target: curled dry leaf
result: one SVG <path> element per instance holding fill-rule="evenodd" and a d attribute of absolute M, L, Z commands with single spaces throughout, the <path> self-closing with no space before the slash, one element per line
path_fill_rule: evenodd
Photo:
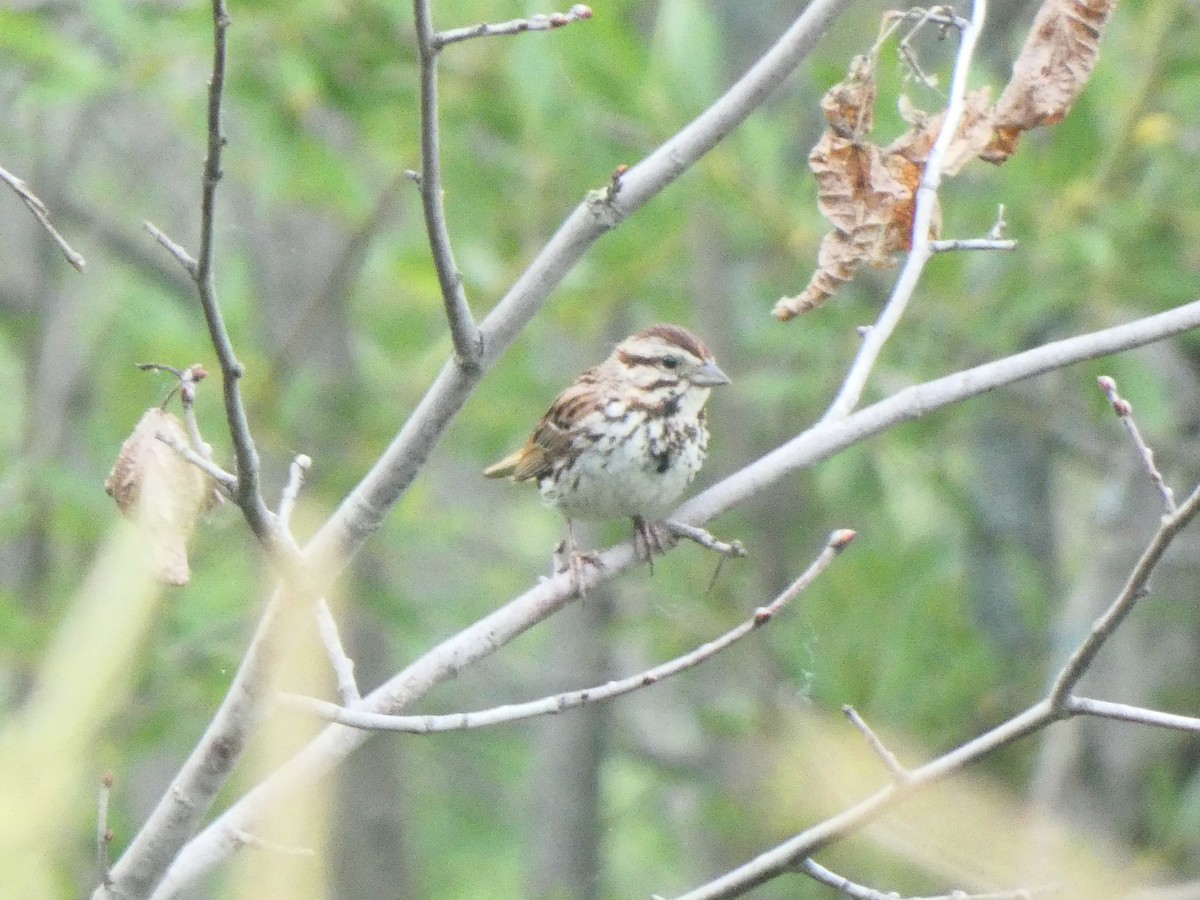
<path fill-rule="evenodd" d="M 821 105 L 829 126 L 810 154 L 809 162 L 818 184 L 818 207 L 835 229 L 823 239 L 818 256 L 818 268 L 802 293 L 779 300 L 772 313 L 782 321 L 820 306 L 863 265 L 879 268 L 895 265 L 895 254 L 910 249 L 916 195 L 924 169 L 945 118 L 945 110 L 932 117 L 915 108 L 907 98 L 901 98 L 901 114 L 911 129 L 883 149 L 869 141 L 878 90 L 873 59 L 866 56 L 853 59 L 847 78 L 827 92 Z M 994 108 L 989 108 L 989 91 L 985 88 L 968 93 L 960 125 L 943 161 L 941 175 L 952 176 L 977 157 L 1000 164 L 1013 153 L 1021 133 L 1038 126 L 1062 121 L 1095 67 L 1101 37 L 1116 0 L 1044 0 L 1008 84 Z M 930 234 L 936 236 L 941 228 L 936 196 Z"/>
<path fill-rule="evenodd" d="M 991 88 L 983 87 L 965 94 L 962 116 L 955 137 L 951 142 L 942 165 L 942 175 L 951 177 L 959 173 L 965 165 L 979 155 L 990 139 L 992 131 L 992 120 L 989 105 Z M 932 117 L 912 107 L 911 102 L 906 105 L 911 110 L 906 118 L 912 126 L 909 131 L 894 141 L 884 151 L 886 157 L 898 156 L 906 160 L 919 170 L 923 170 L 944 122 L 945 110 Z"/>
<path fill-rule="evenodd" d="M 213 493 L 212 480 L 157 437 L 160 433 L 170 435 L 183 444 L 187 443 L 186 429 L 179 418 L 161 408 L 152 408 L 146 412 L 122 447 L 113 468 L 105 482 L 105 490 L 115 501 L 123 514 L 137 525 L 141 531 L 157 577 L 163 582 L 172 585 L 185 585 L 190 576 L 187 554 L 187 542 L 199 517 L 209 506 Z"/>
<path fill-rule="evenodd" d="M 1036 16 L 1022 51 L 1014 65 L 1012 78 L 997 102 L 993 112 L 994 136 L 980 156 L 987 161 L 1000 164 L 1012 156 L 1021 133 L 1041 125 L 1056 124 L 1064 118 L 1090 76 L 1095 65 L 1104 29 L 1117 0 L 1045 0 Z"/>
<path fill-rule="evenodd" d="M 835 228 L 823 239 L 818 256 L 818 268 L 801 295 L 780 299 L 772 313 L 782 321 L 820 306 L 842 284 L 850 280 L 861 264 L 881 269 L 895 265 L 895 255 L 910 248 L 916 193 L 926 162 L 942 124 L 944 113 L 931 117 L 906 102 L 903 111 L 912 128 L 884 149 L 865 139 L 874 115 L 864 104 L 874 104 L 876 96 L 872 66 L 861 57 L 853 61 L 848 79 L 828 91 L 821 105 L 830 125 L 810 154 L 809 163 L 818 184 L 818 208 Z M 968 94 L 965 113 L 948 154 L 944 174 L 954 174 L 979 152 L 991 135 L 988 107 L 989 91 L 985 88 Z M 940 217 L 936 205 L 931 232 L 940 233 Z"/>

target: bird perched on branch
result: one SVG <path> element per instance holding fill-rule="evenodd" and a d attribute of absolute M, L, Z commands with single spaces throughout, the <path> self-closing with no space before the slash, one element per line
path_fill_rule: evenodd
<path fill-rule="evenodd" d="M 664 517 L 698 472 L 706 454 L 708 432 L 704 408 L 712 387 L 730 383 L 705 345 L 688 330 L 673 324 L 657 324 L 621 341 L 607 360 L 588 370 L 558 396 L 522 448 L 484 470 L 485 477 L 536 482 L 544 501 L 567 517 L 569 562 L 581 587 L 582 562 L 592 558 L 578 552 L 571 520 L 603 520 L 628 517 L 633 519 L 635 545 L 648 561 L 662 547 L 652 521 Z"/>

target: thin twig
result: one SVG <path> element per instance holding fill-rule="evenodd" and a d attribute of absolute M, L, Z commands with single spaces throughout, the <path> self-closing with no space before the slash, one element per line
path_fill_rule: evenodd
<path fill-rule="evenodd" d="M 962 31 L 970 24 L 967 20 L 955 14 L 952 5 L 940 5 L 931 8 L 914 7 L 904 10 L 890 10 L 883 13 L 884 20 L 902 22 L 906 20 L 916 19 L 922 22 L 928 22 L 944 28 L 955 28 Z"/>
<path fill-rule="evenodd" d="M 855 900 L 907 900 L 894 892 L 885 893 L 854 882 L 822 866 L 810 858 L 801 863 L 800 870 L 820 883 L 824 884 Z M 906 898 L 908 900 L 1028 900 L 1037 894 L 1051 892 L 1054 888 L 1039 888 L 1037 889 L 1019 889 L 995 892 L 979 893 L 970 893 L 959 891 L 936 896 Z"/>
<path fill-rule="evenodd" d="M 110 866 L 110 849 L 113 838 L 113 834 L 108 825 L 108 813 L 111 788 L 114 782 L 114 774 L 110 771 L 102 775 L 98 797 L 97 831 L 96 835 L 97 863 L 101 883 L 106 886 L 111 885 Z"/>
<path fill-rule="evenodd" d="M 741 541 L 725 542 L 719 540 L 704 528 L 668 519 L 661 523 L 667 530 L 678 536 L 694 542 L 707 549 L 732 558 L 741 558 L 747 556 L 747 552 Z"/>
<path fill-rule="evenodd" d="M 982 250 L 995 251 L 1013 251 L 1018 247 L 1018 241 L 1011 239 L 995 239 L 990 238 L 964 239 L 946 239 L 930 241 L 929 248 L 934 253 L 958 251 L 978 251 Z"/>
<path fill-rule="evenodd" d="M 863 734 L 871 750 L 877 755 L 889 772 L 894 780 L 902 783 L 908 780 L 909 774 L 905 768 L 851 705 L 843 705 L 842 710 L 851 723 Z"/>
<path fill-rule="evenodd" d="M 766 606 L 758 608 L 750 618 L 713 640 L 699 646 L 690 652 L 640 673 L 599 686 L 567 692 L 523 703 L 505 705 L 484 710 L 443 715 L 390 715 L 346 708 L 314 698 L 288 694 L 281 697 L 287 703 L 313 712 L 329 721 L 364 729 L 422 734 L 475 729 L 558 713 L 584 705 L 610 700 L 659 683 L 714 657 L 769 621 L 809 586 L 829 565 L 854 537 L 854 531 L 843 529 L 834 532 L 820 554 L 798 578 Z"/>
<path fill-rule="evenodd" d="M 231 498 L 235 498 L 237 491 L 237 476 L 223 469 L 210 459 L 198 452 L 169 432 L 157 432 L 156 437 L 185 459 L 210 476 L 222 491 Z"/>
<path fill-rule="evenodd" d="M 311 457 L 305 454 L 297 454 L 290 465 L 288 479 L 283 489 L 277 512 L 277 518 L 280 528 L 286 531 L 290 530 L 290 521 L 304 480 L 305 474 L 312 464 Z"/>
<path fill-rule="evenodd" d="M 1049 701 L 1054 709 L 1064 709 L 1073 689 L 1086 672 L 1104 644 L 1134 607 L 1139 599 L 1147 594 L 1150 575 L 1176 536 L 1200 511 L 1200 487 L 1198 487 L 1174 513 L 1164 516 L 1158 530 L 1138 561 L 1119 595 L 1104 613 L 1099 616 L 1088 633 L 1072 654 L 1057 677 L 1049 694 Z"/>
<path fill-rule="evenodd" d="M 175 242 L 161 230 L 147 219 L 143 224 L 144 229 L 179 262 L 181 266 L 190 277 L 195 281 L 197 270 L 197 261 L 180 245 Z"/>
<path fill-rule="evenodd" d="M 244 830 L 240 830 L 233 835 L 233 839 L 238 847 L 262 850 L 279 855 L 292 856 L 312 857 L 316 855 L 316 851 L 310 848 L 287 845 L 261 837 Z"/>
<path fill-rule="evenodd" d="M 354 672 L 354 662 L 345 651 L 336 622 L 325 598 L 319 598 L 315 605 L 315 613 L 318 632 L 335 675 L 339 700 L 343 706 L 351 706 L 362 700 Z"/>
<path fill-rule="evenodd" d="M 897 54 L 900 60 L 908 65 L 915 76 L 923 85 L 931 90 L 936 90 L 938 79 L 925 73 L 911 47 L 911 42 L 918 32 L 922 30 L 927 23 L 939 23 L 944 29 L 952 24 L 962 30 L 967 22 L 953 18 L 947 19 L 938 13 L 953 12 L 943 7 L 936 7 L 925 10 L 911 10 L 916 21 L 898 44 Z"/>
<path fill-rule="evenodd" d="M 1153 452 L 1144 439 L 1133 417 L 1131 403 L 1120 395 L 1115 380 L 1109 376 L 1100 376 L 1097 380 L 1099 386 L 1109 400 L 1114 411 L 1130 435 L 1144 467 L 1163 501 L 1167 514 L 1173 513 L 1176 508 L 1173 489 L 1165 483 L 1164 477 L 1156 465 Z"/>
<path fill-rule="evenodd" d="M 970 23 L 961 29 L 961 38 L 952 76 L 949 100 L 940 130 L 925 165 L 922 177 L 916 192 L 911 244 L 912 248 L 883 311 L 864 339 L 839 392 L 821 421 L 832 421 L 845 417 L 857 406 L 880 353 L 901 319 L 925 266 L 933 254 L 930 232 L 946 155 L 956 136 L 965 111 L 965 99 L 970 69 L 975 49 L 986 15 L 986 0 L 974 0 Z"/>
<path fill-rule="evenodd" d="M 217 189 L 222 175 L 222 153 L 227 141 L 222 126 L 222 106 L 227 67 L 227 35 L 230 19 L 225 0 L 212 0 L 214 34 L 212 71 L 209 84 L 208 105 L 207 152 L 203 169 L 201 200 L 200 245 L 194 276 L 209 332 L 222 372 L 224 404 L 236 460 L 237 481 L 235 498 L 253 532 L 276 552 L 272 518 L 260 493 L 260 465 L 240 390 L 244 369 L 236 356 L 217 296 L 213 260 Z"/>
<path fill-rule="evenodd" d="M 196 387 L 198 383 L 207 377 L 207 372 L 201 365 L 196 364 L 183 370 L 180 374 L 180 394 L 185 423 L 192 448 L 199 454 L 210 460 L 212 459 L 211 448 L 203 439 L 195 411 Z"/>
<path fill-rule="evenodd" d="M 475 38 L 515 35 L 526 32 L 556 29 L 578 21 L 590 20 L 593 15 L 591 8 L 582 4 L 574 4 L 567 13 L 536 14 L 527 18 L 521 18 L 494 24 L 485 23 L 437 32 L 434 37 L 434 45 L 439 50 L 451 44 Z"/>
<path fill-rule="evenodd" d="M 458 363 L 468 371 L 478 371 L 483 353 L 483 345 L 481 335 L 472 315 L 465 293 L 462 276 L 455 262 L 445 215 L 440 156 L 440 127 L 438 105 L 437 60 L 440 48 L 428 0 L 413 0 L 416 35 L 420 60 L 420 124 L 422 165 L 419 186 L 422 199 L 426 229 Z"/>
<path fill-rule="evenodd" d="M 63 236 L 59 233 L 50 220 L 48 210 L 43 202 L 28 186 L 22 179 L 0 167 L 0 181 L 4 181 L 24 203 L 58 247 L 68 262 L 78 271 L 82 273 L 87 265 L 83 256 L 71 248 Z"/>
<path fill-rule="evenodd" d="M 1137 706 L 1072 696 L 1066 701 L 1066 709 L 1071 713 L 1115 720 L 1194 733 L 1200 732 L 1200 718 L 1169 713 Z"/>

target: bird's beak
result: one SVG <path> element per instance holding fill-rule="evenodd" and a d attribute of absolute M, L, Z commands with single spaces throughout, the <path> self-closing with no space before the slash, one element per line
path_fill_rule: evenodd
<path fill-rule="evenodd" d="M 693 385 L 707 387 L 728 384 L 732 382 L 714 362 L 710 361 L 705 363 L 692 374 L 690 380 Z"/>

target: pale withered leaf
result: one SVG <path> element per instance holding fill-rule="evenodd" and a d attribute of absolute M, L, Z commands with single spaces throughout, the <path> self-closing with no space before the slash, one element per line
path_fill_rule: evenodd
<path fill-rule="evenodd" d="M 183 444 L 187 443 L 186 429 L 179 418 L 159 407 L 147 411 L 122 446 L 112 470 L 105 482 L 105 489 L 113 498 L 123 514 L 137 525 L 141 531 L 157 577 L 166 584 L 181 585 L 188 583 L 190 575 L 187 553 L 187 543 L 199 517 L 209 505 L 213 494 L 213 483 L 205 474 L 157 437 L 160 433 L 171 435 Z"/>
<path fill-rule="evenodd" d="M 1104 29 L 1117 0 L 1045 0 L 1038 11 L 1022 51 L 1014 64 L 1012 77 L 993 109 L 994 135 L 980 155 L 985 160 L 999 164 L 1012 156 L 1021 133 L 1041 125 L 1057 124 L 1064 118 L 1086 83 L 1095 65 Z"/>

